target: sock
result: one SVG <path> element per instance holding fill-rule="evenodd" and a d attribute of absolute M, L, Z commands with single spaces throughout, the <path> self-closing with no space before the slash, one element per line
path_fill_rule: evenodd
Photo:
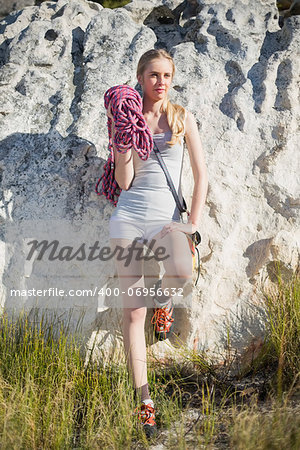
<path fill-rule="evenodd" d="M 146 398 L 147 400 L 150 398 L 149 389 L 149 384 L 147 383 L 135 389 L 136 398 L 140 398 L 138 399 L 143 402 Z"/>
<path fill-rule="evenodd" d="M 153 403 L 152 399 L 148 398 L 144 400 L 143 399 L 142 403 L 147 404 L 149 404 L 150 403 L 153 408 L 154 406 L 154 401 Z"/>
<path fill-rule="evenodd" d="M 154 301 L 155 305 L 159 308 L 161 308 L 167 305 L 170 306 L 171 304 L 171 297 L 169 296 L 164 295 L 162 291 L 162 295 L 155 295 L 154 297 Z M 161 286 L 162 280 L 160 278 L 155 284 L 155 293 Z"/>

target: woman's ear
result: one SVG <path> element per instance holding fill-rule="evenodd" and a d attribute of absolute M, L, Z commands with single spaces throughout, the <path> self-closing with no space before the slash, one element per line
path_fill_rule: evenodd
<path fill-rule="evenodd" d="M 140 75 L 136 78 L 138 79 L 138 83 L 142 86 L 142 76 Z"/>

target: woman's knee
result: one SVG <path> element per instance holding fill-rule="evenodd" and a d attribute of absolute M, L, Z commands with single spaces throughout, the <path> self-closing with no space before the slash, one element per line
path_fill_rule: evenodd
<path fill-rule="evenodd" d="M 173 277 L 177 279 L 179 283 L 183 284 L 190 279 L 191 279 L 192 275 L 192 259 L 191 257 L 187 260 L 189 261 L 181 259 L 176 261 L 172 261 L 172 264 L 169 264 L 168 267 L 165 267 L 166 271 L 166 274 L 171 277 Z"/>
<path fill-rule="evenodd" d="M 169 257 L 165 259 L 163 263 L 166 273 L 175 278 L 179 278 L 182 282 L 186 281 L 192 277 L 192 257 L 190 249 L 187 238 L 184 233 L 174 231 L 166 242 L 165 246 L 167 250 Z"/>

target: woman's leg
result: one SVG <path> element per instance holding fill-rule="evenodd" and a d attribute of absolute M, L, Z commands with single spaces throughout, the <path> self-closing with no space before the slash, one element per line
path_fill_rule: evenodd
<path fill-rule="evenodd" d="M 165 272 L 161 282 L 161 290 L 175 288 L 176 290 L 182 287 L 192 279 L 192 258 L 187 236 L 186 234 L 180 231 L 171 231 L 162 238 L 160 236 L 160 232 L 156 233 L 153 237 L 148 237 L 148 246 L 152 240 L 156 241 L 152 247 L 154 253 L 159 246 L 165 249 L 165 255 L 169 256 L 163 262 Z M 158 297 L 161 302 L 165 302 L 168 297 L 163 295 Z"/>
<path fill-rule="evenodd" d="M 134 293 L 136 289 L 144 287 L 143 270 L 143 259 L 139 260 L 136 259 L 137 251 L 134 251 L 129 264 L 126 266 L 126 259 L 120 259 L 116 253 L 115 260 L 119 281 L 120 291 L 122 292 L 123 312 L 123 336 L 124 346 L 129 372 L 132 377 L 136 391 L 141 396 L 141 400 L 149 397 L 147 378 L 146 345 L 144 328 L 147 309 L 145 303 L 143 295 L 139 296 Z M 116 245 L 122 248 L 124 257 L 128 252 L 133 241 L 129 239 L 111 238 L 110 243 L 112 251 L 114 250 Z M 141 250 L 143 249 L 143 245 L 135 242 L 134 247 Z"/>
<path fill-rule="evenodd" d="M 164 255 L 163 263 L 165 271 L 163 278 L 154 285 L 156 292 L 153 298 L 155 307 L 153 316 L 150 323 L 153 324 L 155 335 L 158 340 L 163 340 L 173 335 L 175 323 L 175 303 L 173 297 L 183 300 L 185 303 L 184 307 L 191 307 L 190 296 L 183 296 L 183 289 L 192 277 L 192 258 L 188 239 L 186 234 L 178 230 L 169 232 L 162 238 L 156 227 L 153 231 L 149 228 L 147 235 L 147 245 L 152 247 L 155 256 Z M 158 287 L 162 290 L 157 291 Z M 190 304 L 186 303 L 190 300 Z"/>

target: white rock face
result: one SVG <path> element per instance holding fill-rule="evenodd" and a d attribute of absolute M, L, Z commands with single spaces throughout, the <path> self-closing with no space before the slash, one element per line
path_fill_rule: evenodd
<path fill-rule="evenodd" d="M 254 9 L 245 1 L 134 1 L 122 8 L 106 9 L 95 3 L 82 0 L 47 2 L 12 13 L 0 22 L 0 96 L 1 245 L 2 305 L 8 313 L 19 309 L 60 312 L 61 321 L 72 310 L 71 330 L 83 311 L 82 331 L 88 346 L 94 341 L 100 353 L 122 344 L 120 297 L 106 290 L 96 294 L 102 288 L 118 288 L 113 260 L 94 259 L 88 247 L 109 245 L 108 221 L 114 207 L 93 191 L 108 155 L 106 117 L 102 94 L 111 86 L 126 83 L 137 89 L 136 69 L 140 54 L 155 46 L 167 48 L 175 59 L 176 73 L 170 96 L 173 102 L 182 104 L 196 116 L 205 152 L 209 176 L 209 190 L 201 226 L 201 275 L 189 308 L 176 308 L 176 330 L 180 338 L 190 349 L 214 351 L 226 347 L 228 329 L 231 343 L 239 352 L 263 335 L 264 325 L 261 290 L 274 281 L 274 268 L 278 263 L 285 274 L 290 274 L 299 264 L 299 69 L 299 15 L 286 19 L 282 30 L 278 25 L 278 13 L 274 1 L 257 1 Z M 185 148 L 183 192 L 190 206 L 193 184 L 188 152 Z M 43 259 L 28 258 L 33 240 L 47 240 L 50 246 Z M 151 349 L 159 355 L 176 353 L 175 340 L 152 344 Z M 163 267 L 151 262 L 146 265 L 153 276 L 158 276 Z M 91 293 L 72 295 L 67 289 L 91 289 Z M 9 289 L 21 289 L 24 295 L 16 298 Z M 28 294 L 28 289 L 36 288 L 46 292 Z M 147 326 L 149 330 L 152 310 L 148 310 Z M 49 289 L 65 289 L 63 296 Z"/>

